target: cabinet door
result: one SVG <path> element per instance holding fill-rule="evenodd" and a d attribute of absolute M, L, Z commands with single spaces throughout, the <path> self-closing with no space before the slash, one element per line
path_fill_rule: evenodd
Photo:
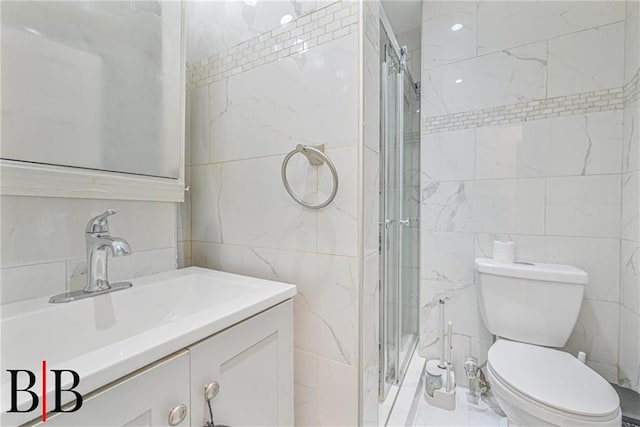
<path fill-rule="evenodd" d="M 220 387 L 217 395 L 212 401 L 213 418 L 216 425 L 220 424 L 237 427 L 242 426 L 280 426 L 293 425 L 293 304 L 290 300 L 226 330 L 189 348 L 191 363 L 191 420 L 193 427 L 202 427 L 209 418 L 209 412 L 204 394 L 204 387 L 216 380 Z"/>
<path fill-rule="evenodd" d="M 169 412 L 178 405 L 183 404 L 189 407 L 189 360 L 188 355 L 185 351 L 168 360 L 163 361 L 92 396 L 85 399 L 83 405 L 76 413 L 59 413 L 48 417 L 46 423 L 39 423 L 38 426 L 47 427 L 61 426 L 68 427 L 87 427 L 91 426 L 110 427 L 134 427 L 169 426 Z M 190 424 L 189 410 L 179 426 L 186 426 Z"/>

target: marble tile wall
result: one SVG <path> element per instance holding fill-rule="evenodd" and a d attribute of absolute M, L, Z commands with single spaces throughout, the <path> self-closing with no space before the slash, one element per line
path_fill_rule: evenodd
<path fill-rule="evenodd" d="M 360 98 L 363 82 L 359 76 L 361 39 L 359 3 L 348 1 L 328 2 L 224 2 L 191 2 L 189 15 L 195 19 L 190 26 L 192 37 L 201 37 L 198 52 L 191 52 L 188 96 L 189 112 L 189 162 L 190 208 L 190 227 L 184 227 L 183 236 L 193 265 L 292 283 L 299 287 L 295 302 L 295 425 L 357 425 L 359 417 L 359 384 L 373 396 L 377 396 L 376 381 L 359 382 L 359 360 L 366 359 L 371 372 L 377 371 L 376 331 L 359 323 L 360 309 L 373 318 L 377 312 L 375 287 L 360 284 L 365 274 L 369 285 L 377 282 L 377 259 L 372 250 L 364 251 L 375 239 L 365 238 L 364 229 L 377 231 L 377 218 L 363 219 L 364 205 L 377 207 L 377 186 L 362 187 L 374 182 L 377 169 L 377 142 L 371 140 L 368 148 L 363 147 L 363 135 L 371 135 L 372 123 L 361 121 Z M 284 156 L 298 144 L 313 145 L 324 144 L 327 156 L 334 162 L 339 176 L 339 189 L 335 200 L 324 209 L 313 210 L 302 207 L 288 196 L 281 180 L 281 166 Z M 286 174 L 293 190 L 309 202 L 323 201 L 332 191 L 332 179 L 327 167 L 312 167 L 303 155 L 292 157 Z M 217 24 L 223 37 L 203 34 L 200 27 L 203 18 L 221 13 L 226 17 Z M 375 110 L 364 112 L 373 123 Z M 370 173 L 372 180 L 360 178 L 359 173 Z M 377 66 L 365 71 L 376 73 Z"/>
<path fill-rule="evenodd" d="M 590 277 L 579 319 L 565 350 L 572 352 L 586 351 L 589 365 L 611 381 L 617 381 L 622 358 L 619 346 L 620 316 L 627 312 L 620 304 L 623 251 L 633 251 L 620 244 L 620 230 L 625 228 L 624 202 L 625 190 L 632 193 L 633 179 L 627 186 L 622 166 L 627 156 L 624 130 L 629 112 L 625 113 L 625 40 L 627 5 L 623 2 L 460 2 L 426 1 L 423 6 L 422 83 L 422 179 L 421 354 L 429 358 L 438 354 L 436 305 L 439 298 L 447 298 L 447 317 L 454 322 L 454 362 L 460 379 L 464 379 L 461 363 L 468 354 L 484 359 L 493 337 L 486 330 L 477 309 L 473 267 L 474 257 L 491 257 L 493 239 L 514 239 L 518 260 L 573 264 L 587 271 Z M 463 26 L 457 31 L 451 30 L 455 23 Z"/>
<path fill-rule="evenodd" d="M 32 197 L 2 196 L 0 214 L 1 241 L 0 274 L 0 303 L 5 304 L 31 298 L 50 296 L 57 293 L 84 288 L 86 279 L 86 253 L 84 231 L 88 220 L 109 208 L 114 208 L 119 212 L 109 220 L 112 235 L 125 238 L 129 242 L 133 252 L 130 256 L 109 259 L 109 276 L 111 280 L 121 280 L 176 269 L 176 204 L 165 202 L 149 202 Z"/>
<path fill-rule="evenodd" d="M 640 1 L 628 1 L 626 5 L 625 34 L 625 68 L 624 72 L 625 86 L 624 130 L 622 166 L 622 197 L 620 263 L 620 313 L 619 378 L 622 385 L 640 392 L 640 228 L 639 224 L 640 214 L 640 135 L 638 131 L 640 123 L 640 111 L 638 91 L 640 47 Z"/>

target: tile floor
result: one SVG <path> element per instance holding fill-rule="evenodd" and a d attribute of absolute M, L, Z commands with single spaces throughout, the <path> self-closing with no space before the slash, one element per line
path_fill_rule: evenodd
<path fill-rule="evenodd" d="M 508 421 L 493 398 L 490 393 L 478 399 L 477 393 L 470 391 L 467 387 L 457 386 L 456 391 L 456 408 L 452 411 L 445 410 L 429 405 L 423 397 L 423 382 L 421 377 L 426 360 L 414 353 L 406 374 L 404 381 L 397 393 L 392 410 L 388 417 L 380 418 L 380 425 L 384 425 L 385 418 L 388 426 L 441 427 L 508 427 Z"/>

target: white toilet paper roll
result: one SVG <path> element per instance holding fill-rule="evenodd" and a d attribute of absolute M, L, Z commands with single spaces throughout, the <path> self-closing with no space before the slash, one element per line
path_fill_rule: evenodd
<path fill-rule="evenodd" d="M 515 246 L 514 242 L 510 241 L 497 241 L 497 240 L 493 242 L 493 259 L 499 262 L 510 263 L 514 263 Z"/>

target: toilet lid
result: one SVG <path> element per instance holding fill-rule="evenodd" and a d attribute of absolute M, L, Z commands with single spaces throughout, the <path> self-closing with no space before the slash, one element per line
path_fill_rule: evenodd
<path fill-rule="evenodd" d="M 544 347 L 500 339 L 488 351 L 488 364 L 500 380 L 528 397 L 551 407 L 570 413 L 587 416 L 605 416 L 615 413 L 620 405 L 618 395 L 608 382 L 593 370 L 568 353 Z"/>

